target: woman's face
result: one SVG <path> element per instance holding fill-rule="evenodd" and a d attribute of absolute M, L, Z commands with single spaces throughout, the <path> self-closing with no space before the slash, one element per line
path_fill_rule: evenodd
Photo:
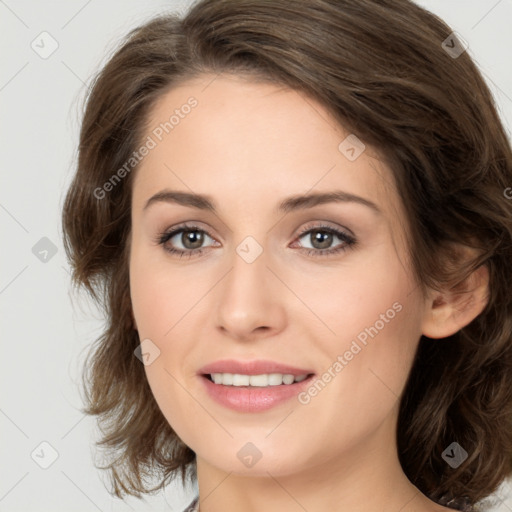
<path fill-rule="evenodd" d="M 134 317 L 146 358 L 145 371 L 155 399 L 172 428 L 197 455 L 199 461 L 230 472 L 255 475 L 283 475 L 348 458 L 374 457 L 376 451 L 393 447 L 399 401 L 422 330 L 424 303 L 407 258 L 404 228 L 406 220 L 389 170 L 370 148 L 358 145 L 317 102 L 291 90 L 226 75 L 204 75 L 163 95 L 154 108 L 144 141 L 147 147 L 133 184 L 130 283 Z M 172 200 L 172 193 L 208 196 L 209 208 L 204 199 Z M 339 201 L 304 199 L 337 192 Z M 286 374 L 307 379 L 290 385 Z M 215 385 L 204 373 L 217 373 Z M 189 230 L 164 236 L 186 225 Z"/>

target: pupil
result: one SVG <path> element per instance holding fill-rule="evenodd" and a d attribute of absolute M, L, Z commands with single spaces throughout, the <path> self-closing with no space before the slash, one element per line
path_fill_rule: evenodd
<path fill-rule="evenodd" d="M 329 247 L 332 241 L 332 233 L 324 232 L 320 231 L 316 231 L 314 237 L 314 242 L 319 242 L 321 246 L 322 247 L 316 247 L 322 249 L 326 248 L 330 248 Z M 313 246 L 315 246 L 315 243 L 313 243 Z M 323 242 L 322 240 L 323 237 Z"/>
<path fill-rule="evenodd" d="M 183 233 L 183 236 L 185 236 L 184 242 L 184 246 L 190 249 L 193 249 L 201 247 L 203 240 L 203 233 L 199 234 L 199 232 L 197 231 L 189 231 Z M 192 245 L 192 247 L 188 245 L 189 241 Z"/>

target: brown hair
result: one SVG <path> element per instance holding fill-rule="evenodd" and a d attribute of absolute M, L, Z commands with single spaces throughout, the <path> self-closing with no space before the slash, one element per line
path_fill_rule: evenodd
<path fill-rule="evenodd" d="M 489 269 L 489 300 L 482 314 L 451 337 L 435 341 L 422 336 L 400 404 L 397 435 L 400 462 L 409 480 L 436 503 L 464 509 L 491 494 L 512 470 L 512 202 L 504 193 L 512 184 L 512 151 L 490 92 L 467 50 L 458 56 L 450 55 L 442 44 L 453 32 L 442 20 L 408 0 L 204 0 L 194 4 L 183 19 L 171 14 L 158 16 L 130 32 L 121 46 L 95 78 L 87 99 L 80 136 L 77 169 L 63 206 L 64 245 L 73 270 L 73 285 L 83 286 L 106 311 L 107 325 L 84 367 L 85 413 L 99 416 L 104 425 L 101 443 L 113 457 L 109 466 L 116 496 L 157 491 L 180 473 L 183 481 L 195 477 L 195 453 L 180 440 L 165 419 L 150 390 L 141 361 L 133 353 L 141 341 L 133 328 L 128 273 L 132 171 L 101 200 L 96 193 L 140 146 L 152 105 L 169 89 L 201 73 L 234 73 L 292 88 L 320 102 L 347 129 L 378 150 L 389 165 L 409 218 L 411 262 L 422 288 L 456 287 L 481 264 Z M 442 452 L 455 440 L 469 455 L 459 467 L 453 468 L 443 460 Z M 477 248 L 478 257 L 466 263 L 458 260 L 453 244 Z M 159 485 L 150 489 L 143 477 L 160 474 Z"/>

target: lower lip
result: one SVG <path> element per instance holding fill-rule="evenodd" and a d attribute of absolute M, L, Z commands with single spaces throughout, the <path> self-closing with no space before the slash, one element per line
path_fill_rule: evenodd
<path fill-rule="evenodd" d="M 312 375 L 300 382 L 287 385 L 285 384 L 277 386 L 260 387 L 250 386 L 226 386 L 213 383 L 208 377 L 202 375 L 201 377 L 208 393 L 215 401 L 224 406 L 239 412 L 260 412 L 265 411 L 285 402 L 296 396 L 309 385 L 314 376 Z"/>

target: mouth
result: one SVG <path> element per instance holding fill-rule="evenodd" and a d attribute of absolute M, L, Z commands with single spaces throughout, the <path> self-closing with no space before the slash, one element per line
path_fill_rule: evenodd
<path fill-rule="evenodd" d="M 226 359 L 213 362 L 203 367 L 198 371 L 198 375 L 203 383 L 206 394 L 218 404 L 237 412 L 252 413 L 262 412 L 296 398 L 310 384 L 315 374 L 311 369 L 301 368 L 277 361 L 267 360 L 245 360 Z"/>
<path fill-rule="evenodd" d="M 207 373 L 201 375 L 205 378 L 216 385 L 231 386 L 239 388 L 249 388 L 253 387 L 262 388 L 267 388 L 277 386 L 288 386 L 302 382 L 314 375 L 313 373 L 306 373 L 297 375 L 278 373 L 271 373 L 251 375 L 234 373 Z"/>
<path fill-rule="evenodd" d="M 207 396 L 217 404 L 239 413 L 262 413 L 282 404 L 289 403 L 295 398 L 298 403 L 298 395 L 311 384 L 316 374 L 309 371 L 273 364 L 253 363 L 255 364 L 231 364 L 230 369 L 235 369 L 239 372 L 217 371 L 212 370 L 221 370 L 218 366 L 208 368 L 199 375 L 204 387 Z M 284 373 L 276 371 L 277 365 Z M 245 370 L 241 370 L 240 366 L 244 366 Z M 222 369 L 226 369 L 224 363 Z M 261 366 L 265 366 L 262 372 Z"/>

